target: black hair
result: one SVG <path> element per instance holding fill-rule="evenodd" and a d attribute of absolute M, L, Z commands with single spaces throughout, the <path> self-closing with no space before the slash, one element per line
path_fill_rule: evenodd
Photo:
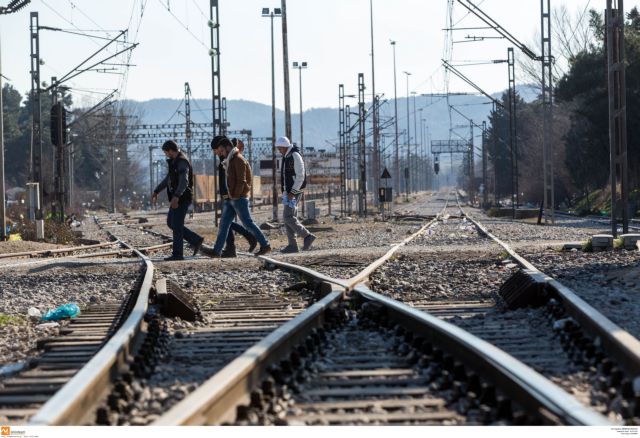
<path fill-rule="evenodd" d="M 211 149 L 215 150 L 219 147 L 226 147 L 230 146 L 232 147 L 233 145 L 230 140 L 226 136 L 222 135 L 214 137 L 214 138 L 211 142 Z"/>
<path fill-rule="evenodd" d="M 177 143 L 173 140 L 167 140 L 162 146 L 162 150 L 165 151 L 172 151 L 177 152 L 179 148 Z"/>

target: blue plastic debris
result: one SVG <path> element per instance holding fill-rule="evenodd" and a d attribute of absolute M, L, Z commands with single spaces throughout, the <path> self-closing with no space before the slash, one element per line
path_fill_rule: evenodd
<path fill-rule="evenodd" d="M 42 320 L 47 321 L 57 321 L 66 318 L 74 318 L 80 314 L 80 309 L 78 305 L 74 303 L 68 303 L 60 306 L 54 310 L 48 310 L 42 318 Z"/>

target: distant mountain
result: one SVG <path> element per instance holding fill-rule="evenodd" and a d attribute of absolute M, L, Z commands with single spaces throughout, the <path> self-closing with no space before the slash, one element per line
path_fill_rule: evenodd
<path fill-rule="evenodd" d="M 415 119 L 419 127 L 421 116 L 428 129 L 430 139 L 469 138 L 469 121 L 455 111 L 449 109 L 446 98 L 439 97 L 417 96 L 416 101 L 417 110 L 423 109 L 415 115 Z M 338 108 L 312 108 L 304 111 L 304 147 L 332 150 L 332 145 L 338 143 Z M 228 100 L 227 105 L 227 116 L 231 130 L 251 129 L 254 137 L 271 137 L 271 106 L 244 100 Z M 184 123 L 184 106 L 179 99 L 155 99 L 141 102 L 127 100 L 126 105 L 140 117 L 139 123 Z M 479 126 L 483 120 L 487 120 L 491 107 L 486 97 L 473 95 L 450 96 L 449 103 Z M 211 122 L 211 101 L 204 99 L 191 100 L 192 121 L 197 122 Z M 381 126 L 387 125 L 385 133 L 390 134 L 394 132 L 393 120 L 394 110 L 393 99 L 387 99 L 381 107 Z M 398 114 L 400 138 L 403 142 L 406 130 L 407 98 L 398 98 Z M 518 86 L 518 91 L 525 101 L 535 100 L 538 93 L 536 88 L 528 85 Z M 276 135 L 284 135 L 284 111 L 276 109 Z M 299 142 L 299 113 L 293 113 L 292 118 L 293 142 Z M 410 101 L 410 121 L 412 138 L 415 133 L 412 97 Z M 349 100 L 352 112 L 357 112 L 357 102 Z M 351 124 L 355 123 L 358 115 L 351 114 Z M 493 94 L 495 98 L 500 98 L 503 92 Z M 419 140 L 420 134 L 418 127 L 417 134 Z M 393 140 L 387 138 L 387 144 Z M 454 131 L 449 133 L 452 125 Z"/>

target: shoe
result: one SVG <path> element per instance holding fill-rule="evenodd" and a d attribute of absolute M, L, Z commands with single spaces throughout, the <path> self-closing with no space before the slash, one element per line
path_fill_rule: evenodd
<path fill-rule="evenodd" d="M 248 252 L 252 252 L 254 251 L 256 247 L 258 242 L 256 237 L 252 235 L 250 235 L 246 237 L 246 238 L 249 244 Z"/>
<path fill-rule="evenodd" d="M 183 256 L 179 256 L 171 255 L 173 256 L 166 257 L 165 256 L 164 261 L 183 261 L 184 259 L 184 257 Z"/>
<path fill-rule="evenodd" d="M 267 245 L 260 248 L 254 255 L 257 256 L 261 256 L 270 253 L 272 250 L 271 246 Z"/>
<path fill-rule="evenodd" d="M 310 249 L 312 245 L 316 238 L 316 236 L 312 234 L 310 234 L 304 238 L 304 244 L 302 250 L 305 251 Z"/>
<path fill-rule="evenodd" d="M 299 251 L 297 245 L 289 245 L 287 246 L 281 250 L 281 253 L 285 254 L 294 253 L 298 253 Z"/>
<path fill-rule="evenodd" d="M 201 248 L 204 241 L 204 238 L 201 238 L 201 240 L 193 246 L 193 256 L 195 257 L 197 255 Z"/>
<path fill-rule="evenodd" d="M 231 248 L 228 247 L 224 249 L 220 256 L 222 258 L 233 258 L 237 257 L 237 255 L 235 247 L 231 247 Z"/>
<path fill-rule="evenodd" d="M 204 245 L 201 245 L 199 252 L 204 255 L 210 257 L 214 258 L 218 258 L 222 255 L 214 250 L 213 247 L 208 246 Z"/>

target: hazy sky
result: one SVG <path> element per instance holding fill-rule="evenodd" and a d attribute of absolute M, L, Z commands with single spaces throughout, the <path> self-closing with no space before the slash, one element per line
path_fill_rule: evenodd
<path fill-rule="evenodd" d="M 18 90 L 25 93 L 30 87 L 29 68 L 29 12 L 40 12 L 40 25 L 72 30 L 107 30 L 112 37 L 117 29 L 129 29 L 129 39 L 140 43 L 131 56 L 131 66 L 126 81 L 122 75 L 83 73 L 68 84 L 75 89 L 74 101 L 86 104 L 100 99 L 103 93 L 126 84 L 125 98 L 140 100 L 165 97 L 182 98 L 184 91 L 184 82 L 189 81 L 194 98 L 211 98 L 208 18 L 209 0 L 32 0 L 30 5 L 18 13 L 0 16 L 3 73 Z M 345 83 L 347 94 L 357 94 L 357 73 L 364 72 L 368 95 L 371 78 L 369 0 L 288 0 L 289 61 L 307 61 L 310 68 L 302 71 L 304 108 L 337 106 L 338 83 Z M 393 97 L 393 63 L 390 39 L 396 40 L 398 96 L 406 96 L 406 78 L 402 71 L 411 72 L 409 89 L 419 93 L 442 92 L 444 88 L 441 60 L 444 50 L 447 22 L 447 0 L 373 0 L 375 45 L 376 91 Z M 244 99 L 271 104 L 270 41 L 270 19 L 261 17 L 261 7 L 280 7 L 278 0 L 220 0 L 222 94 L 229 99 Z M 62 76 L 97 49 L 102 41 L 42 29 L 41 36 L 42 80 L 49 82 L 51 76 Z M 540 25 L 540 0 L 477 0 L 476 4 L 538 53 L 539 43 L 536 36 Z M 453 60 L 480 61 L 506 58 L 508 43 L 504 40 L 486 40 L 482 42 L 453 44 Z M 460 68 L 464 73 L 490 93 L 507 88 L 507 69 L 505 64 Z M 283 90 L 281 22 L 276 18 L 276 100 L 278 108 L 283 108 Z M 554 6 L 565 4 L 572 13 L 591 7 L 601 10 L 606 6 L 605 0 L 551 0 Z M 453 15 L 458 27 L 479 27 L 480 22 L 455 1 Z M 454 41 L 463 41 L 467 35 L 497 36 L 491 30 L 465 30 L 454 32 Z M 298 110 L 298 71 L 290 70 L 293 112 Z M 470 91 L 469 87 L 451 78 L 451 90 Z M 105 32 L 90 32 L 94 35 L 105 36 Z M 0 5 L 6 5 L 7 0 L 0 0 Z"/>

